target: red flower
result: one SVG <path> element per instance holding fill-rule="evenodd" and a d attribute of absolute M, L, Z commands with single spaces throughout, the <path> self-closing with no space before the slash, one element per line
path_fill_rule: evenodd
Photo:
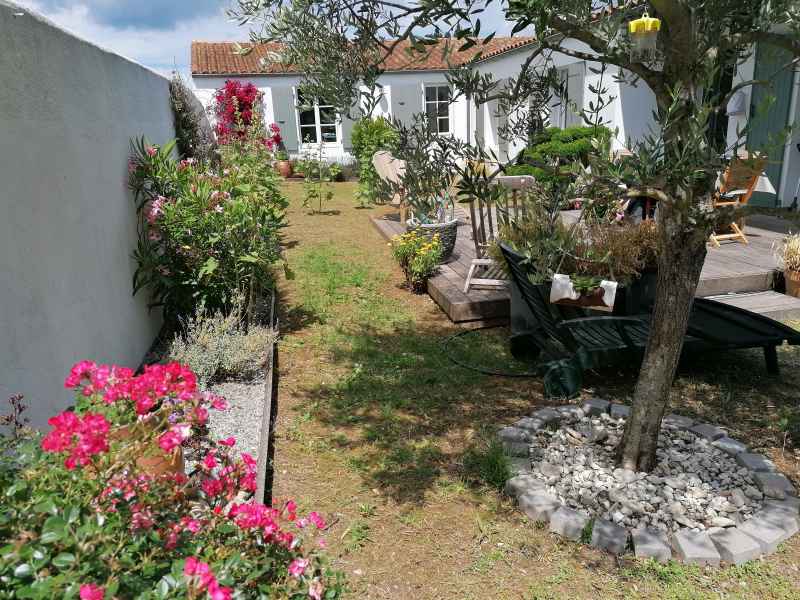
<path fill-rule="evenodd" d="M 107 436 L 110 427 L 104 416 L 98 414 L 88 413 L 81 418 L 71 411 L 65 411 L 60 414 L 49 419 L 48 424 L 55 428 L 43 438 L 41 444 L 42 449 L 48 452 L 59 453 L 69 451 L 69 455 L 64 462 L 67 469 L 71 470 L 79 466 L 85 466 L 91 462 L 91 456 L 107 452 L 109 447 Z"/>

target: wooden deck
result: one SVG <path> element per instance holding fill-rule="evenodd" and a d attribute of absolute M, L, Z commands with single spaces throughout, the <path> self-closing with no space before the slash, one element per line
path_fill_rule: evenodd
<path fill-rule="evenodd" d="M 709 246 L 698 289 L 698 296 L 709 297 L 781 319 L 800 319 L 800 300 L 773 291 L 777 265 L 773 250 L 774 243 L 781 238 L 782 234 L 749 226 L 744 230 L 750 242 L 747 246 L 736 242 L 723 242 L 720 248 Z M 428 293 L 453 322 L 471 326 L 505 321 L 509 314 L 509 292 L 502 289 L 471 289 L 467 295 L 463 293 L 467 273 L 475 252 L 468 215 L 461 209 L 459 213 L 458 237 L 453 255 L 450 260 L 441 266 L 438 274 L 428 281 Z M 406 231 L 396 215 L 390 214 L 380 218 L 372 218 L 373 224 L 386 239 Z"/>

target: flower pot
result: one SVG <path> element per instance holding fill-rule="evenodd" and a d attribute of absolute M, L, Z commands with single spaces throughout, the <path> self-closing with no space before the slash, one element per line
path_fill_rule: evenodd
<path fill-rule="evenodd" d="M 136 460 L 136 464 L 139 469 L 145 473 L 154 476 L 175 473 L 180 473 L 184 472 L 184 462 L 183 451 L 180 446 L 175 449 L 175 451 L 168 455 L 154 441 L 150 443 L 148 448 L 144 449 L 142 455 Z M 133 441 L 133 426 L 127 425 L 119 428 L 111 432 L 109 438 L 114 441 Z"/>
<path fill-rule="evenodd" d="M 443 223 L 422 224 L 416 221 L 409 219 L 406 223 L 407 231 L 417 231 L 421 233 L 430 240 L 434 235 L 438 234 L 440 243 L 442 247 L 442 261 L 446 260 L 452 255 L 457 237 L 458 219 L 453 219 Z"/>
<path fill-rule="evenodd" d="M 291 162 L 288 160 L 278 160 L 276 163 L 276 167 L 281 176 L 285 178 L 291 177 L 293 169 Z"/>
<path fill-rule="evenodd" d="M 786 294 L 795 297 L 800 298 L 800 271 L 785 270 L 784 274 L 786 289 Z"/>

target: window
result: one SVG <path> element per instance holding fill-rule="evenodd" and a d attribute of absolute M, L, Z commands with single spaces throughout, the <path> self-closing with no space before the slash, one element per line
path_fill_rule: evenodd
<path fill-rule="evenodd" d="M 448 134 L 450 131 L 449 123 L 450 89 L 448 85 L 437 85 L 433 86 L 425 86 L 425 111 L 427 118 L 429 130 L 433 133 L 440 134 Z"/>
<path fill-rule="evenodd" d="M 300 131 L 300 143 L 335 143 L 339 141 L 337 129 L 337 116 L 334 107 L 323 101 L 319 102 L 307 102 L 303 97 L 302 93 L 298 91 L 298 119 Z"/>

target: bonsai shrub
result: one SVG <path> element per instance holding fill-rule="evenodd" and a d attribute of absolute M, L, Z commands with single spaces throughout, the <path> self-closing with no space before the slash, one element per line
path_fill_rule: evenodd
<path fill-rule="evenodd" d="M 357 195 L 360 205 L 364 206 L 387 199 L 389 195 L 388 187 L 383 184 L 377 174 L 372 163 L 373 155 L 380 150 L 393 150 L 396 145 L 398 136 L 391 123 L 383 117 L 375 118 L 365 117 L 353 124 L 352 137 L 353 152 L 358 162 L 359 185 Z"/>
<path fill-rule="evenodd" d="M 228 312 L 236 296 L 244 297 L 244 312 L 248 313 L 262 287 L 272 285 L 272 265 L 280 258 L 280 231 L 284 224 L 284 212 L 287 202 L 280 192 L 277 177 L 269 165 L 270 152 L 262 142 L 259 133 L 233 139 L 221 149 L 222 161 L 217 169 L 190 159 L 175 161 L 171 155 L 174 142 L 162 147 L 149 144 L 143 139 L 133 142 L 129 169 L 129 184 L 134 193 L 139 223 L 139 241 L 133 255 L 137 263 L 133 283 L 135 293 L 146 288 L 150 296 L 150 306 L 163 306 L 166 320 L 174 322 L 193 314 L 201 304 L 207 310 Z"/>
<path fill-rule="evenodd" d="M 604 126 L 575 126 L 563 129 L 552 127 L 543 130 L 534 135 L 531 144 L 523 153 L 520 164 L 509 167 L 506 172 L 511 175 L 533 175 L 539 182 L 549 182 L 556 178 L 569 178 L 570 174 L 566 171 L 557 170 L 558 166 L 568 165 L 577 161 L 585 165 L 588 161 L 590 154 L 594 151 L 593 140 L 604 141 L 610 138 L 610 131 Z"/>
<path fill-rule="evenodd" d="M 443 251 L 438 234 L 434 234 L 431 239 L 416 230 L 412 230 L 403 234 L 395 236 L 390 243 L 393 255 L 403 270 L 410 289 L 416 293 L 425 293 L 427 280 L 435 273 L 441 260 Z"/>
<path fill-rule="evenodd" d="M 326 522 L 316 511 L 301 516 L 294 501 L 283 501 L 271 507 L 249 498 L 256 487 L 256 461 L 248 455 L 234 456 L 235 439 L 211 440 L 204 431 L 210 410 L 225 410 L 224 399 L 198 391 L 194 374 L 181 364 L 153 365 L 137 376 L 126 368 L 83 361 L 73 367 L 64 384 L 77 393 L 75 411 L 65 411 L 49 420 L 51 430 L 43 437 L 29 430 L 14 437 L 0 438 L 0 515 L 0 598 L 57 598 L 106 599 L 203 598 L 226 600 L 233 598 L 340 598 L 342 577 L 326 567 L 315 538 Z M 159 474 L 143 470 L 138 459 L 144 450 L 170 456 L 191 440 L 196 453 L 196 467 L 189 476 L 182 471 Z"/>

